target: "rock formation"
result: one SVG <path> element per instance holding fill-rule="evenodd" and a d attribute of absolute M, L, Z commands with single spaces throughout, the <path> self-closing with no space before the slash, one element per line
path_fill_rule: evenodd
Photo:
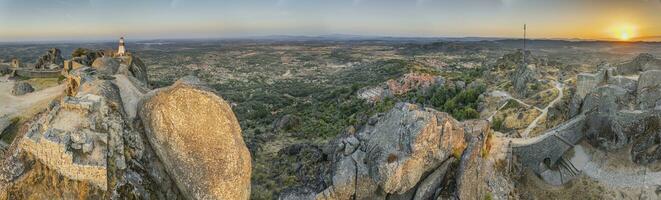
<path fill-rule="evenodd" d="M 389 80 L 383 84 L 375 87 L 369 87 L 360 89 L 357 93 L 358 97 L 366 100 L 370 102 L 375 102 L 394 95 L 400 95 L 405 94 L 413 90 L 425 90 L 437 85 L 441 85 L 445 84 L 445 80 L 443 77 L 426 74 L 413 73 L 409 73 L 398 79 L 393 79 Z M 463 85 L 465 86 L 465 82 Z"/>
<path fill-rule="evenodd" d="M 54 48 L 52 48 L 44 55 L 38 59 L 35 65 L 36 70 L 37 69 L 51 69 L 62 68 L 64 60 L 61 54 L 61 53 L 60 49 Z"/>
<path fill-rule="evenodd" d="M 525 97 L 533 93 L 529 88 L 532 85 L 537 84 L 538 80 L 539 80 L 539 76 L 536 71 L 535 65 L 524 65 L 516 65 L 518 66 L 509 77 L 512 83 L 513 88 L 517 95 Z"/>
<path fill-rule="evenodd" d="M 22 82 L 16 82 L 13 87 L 11 91 L 14 96 L 19 96 L 24 95 L 29 93 L 34 92 L 34 89 L 29 83 L 20 81 Z"/>
<path fill-rule="evenodd" d="M 141 105 L 138 112 L 145 127 L 147 136 L 151 144 L 184 195 L 196 199 L 248 199 L 250 195 L 251 158 L 242 137 L 240 126 L 229 105 L 212 91 L 203 86 L 196 77 L 185 77 L 170 87 L 156 90 L 149 93 Z"/>
<path fill-rule="evenodd" d="M 11 65 L 7 65 L 0 63 L 0 76 L 7 75 L 5 74 L 10 74 L 12 71 L 11 67 L 9 66 Z"/>
<path fill-rule="evenodd" d="M 148 90 L 144 64 L 129 56 L 120 58 L 105 57 L 94 66 L 84 66 L 65 72 L 67 86 L 63 96 L 52 101 L 47 110 L 30 119 L 19 131 L 15 139 L 0 155 L 0 199 L 223 199 L 247 199 L 250 191 L 250 157 L 241 137 L 237 121 L 228 105 L 213 92 L 206 89 L 190 78 L 179 81 L 172 87 L 153 91 L 145 98 L 141 115 L 136 116 L 137 105 Z M 126 74 L 121 71 L 122 66 L 126 66 Z M 173 139 L 176 134 L 183 137 Z M 134 60 L 126 63 L 126 59 Z"/>
<path fill-rule="evenodd" d="M 116 74 L 119 68 L 120 62 L 115 59 L 111 57 L 107 56 L 102 56 L 104 57 L 98 58 L 92 63 L 91 67 L 96 69 L 98 73 L 100 73 L 106 75 L 112 75 Z"/>
<path fill-rule="evenodd" d="M 281 130 L 290 130 L 300 125 L 300 119 L 297 115 L 288 114 L 279 118 L 275 121 L 273 122 L 272 126 L 273 132 L 277 132 Z"/>
<path fill-rule="evenodd" d="M 579 110 L 586 115 L 586 123 L 584 130 L 588 142 L 604 150 L 616 150 L 633 143 L 632 152 L 635 161 L 641 163 L 650 163 L 656 160 L 658 156 L 653 156 L 648 152 L 654 152 L 658 143 L 654 136 L 659 119 L 657 116 L 661 113 L 661 83 L 659 79 L 661 73 L 658 69 L 661 65 L 661 61 L 648 54 L 641 54 L 631 61 L 613 65 L 602 64 L 595 74 L 579 74 L 577 81 L 577 92 L 572 101 L 572 110 Z"/>
<path fill-rule="evenodd" d="M 473 168 L 478 161 L 475 151 L 481 152 L 487 142 L 480 142 L 476 139 L 472 149 L 460 156 L 466 145 L 466 138 L 474 138 L 473 133 L 485 138 L 489 131 L 487 123 L 472 122 L 462 123 L 457 121 L 447 114 L 430 109 L 424 109 L 412 104 L 399 103 L 390 111 L 373 123 L 369 123 L 355 134 L 347 135 L 336 142 L 332 173 L 332 182 L 329 187 L 316 195 L 316 199 L 433 199 L 440 198 L 443 191 L 451 197 L 458 195 L 469 199 L 476 198 L 478 194 L 464 194 L 455 190 L 460 189 L 445 185 L 454 175 L 476 177 L 468 174 L 467 170 Z M 448 168 L 460 157 L 465 159 L 458 170 L 452 171 Z M 485 182 L 476 180 L 461 186 L 466 187 L 471 184 L 484 187 Z M 288 192 L 282 199 L 288 196 L 296 196 Z M 299 191 L 298 196 L 307 196 Z"/>

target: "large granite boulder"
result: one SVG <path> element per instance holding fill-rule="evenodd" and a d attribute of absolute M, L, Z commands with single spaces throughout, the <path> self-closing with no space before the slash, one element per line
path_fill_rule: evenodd
<path fill-rule="evenodd" d="M 129 56 L 130 59 L 128 63 L 128 71 L 131 73 L 129 74 L 144 83 L 148 83 L 148 79 L 147 68 L 146 66 L 141 59 L 135 56 Z"/>
<path fill-rule="evenodd" d="M 641 109 L 651 109 L 661 105 L 661 70 L 649 70 L 651 71 L 646 71 L 640 74 L 637 90 L 637 97 L 640 110 Z"/>
<path fill-rule="evenodd" d="M 29 93 L 34 92 L 34 89 L 29 83 L 20 81 L 22 82 L 16 82 L 13 87 L 11 91 L 14 96 L 19 96 L 24 95 Z"/>
<path fill-rule="evenodd" d="M 436 185 L 437 180 L 422 181 L 427 180 L 428 175 L 436 170 L 456 152 L 462 151 L 465 146 L 463 125 L 447 114 L 430 109 L 423 109 L 411 104 L 399 103 L 376 122 L 367 124 L 355 135 L 349 135 L 337 142 L 335 165 L 332 174 L 332 185 L 317 195 L 316 199 L 376 199 L 388 197 L 393 198 L 413 198 L 416 187 L 420 181 L 427 182 L 426 187 Z M 419 196 L 427 196 L 430 194 L 426 193 Z"/>
<path fill-rule="evenodd" d="M 116 74 L 120 66 L 120 62 L 115 59 L 111 57 L 107 56 L 102 56 L 104 57 L 98 58 L 92 63 L 92 68 L 96 69 L 98 73 L 106 75 L 112 75 Z"/>
<path fill-rule="evenodd" d="M 196 199 L 249 199 L 250 193 L 251 159 L 250 154 L 243 140 L 239 124 L 229 104 L 211 90 L 207 88 L 195 77 L 185 77 L 169 87 L 156 90 L 148 93 L 139 107 L 138 112 L 143 124 L 150 143 L 181 191 L 187 198 Z"/>
<path fill-rule="evenodd" d="M 634 162 L 641 164 L 648 164 L 656 162 L 661 159 L 661 118 L 658 113 L 657 114 L 649 116 L 641 121 L 641 131 L 635 138 L 632 145 L 631 154 Z"/>
<path fill-rule="evenodd" d="M 54 65 L 59 66 L 60 68 L 64 65 L 64 60 L 61 54 L 61 50 L 56 48 L 52 48 L 44 55 L 38 59 L 35 65 L 35 68 L 39 69 L 43 69 L 52 68 L 49 66 Z"/>

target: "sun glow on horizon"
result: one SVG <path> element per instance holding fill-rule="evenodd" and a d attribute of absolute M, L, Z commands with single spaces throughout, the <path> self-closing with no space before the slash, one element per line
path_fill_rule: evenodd
<path fill-rule="evenodd" d="M 630 38 L 630 37 L 629 33 L 625 32 L 623 32 L 620 34 L 620 38 L 618 39 L 625 41 L 629 40 Z"/>
<path fill-rule="evenodd" d="M 621 41 L 628 41 L 636 37 L 636 26 L 629 24 L 624 24 L 626 25 L 622 25 L 614 26 L 611 30 L 613 37 Z"/>

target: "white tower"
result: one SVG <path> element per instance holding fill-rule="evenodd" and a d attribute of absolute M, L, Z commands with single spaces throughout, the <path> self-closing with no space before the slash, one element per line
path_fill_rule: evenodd
<path fill-rule="evenodd" d="M 124 38 L 122 36 L 119 41 L 119 45 L 118 49 L 117 56 L 124 56 L 126 53 Z"/>

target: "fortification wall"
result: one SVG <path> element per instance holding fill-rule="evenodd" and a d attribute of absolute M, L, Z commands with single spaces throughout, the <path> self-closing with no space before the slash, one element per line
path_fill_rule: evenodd
<path fill-rule="evenodd" d="M 606 73 L 602 70 L 601 70 L 594 74 L 582 73 L 578 75 L 577 76 L 577 87 L 576 94 L 580 96 L 581 99 L 585 98 L 586 95 L 593 89 L 605 80 Z"/>
<path fill-rule="evenodd" d="M 66 145 L 52 141 L 43 137 L 39 137 L 36 141 L 31 138 L 27 137 L 21 141 L 20 147 L 33 155 L 44 164 L 58 172 L 60 174 L 69 178 L 69 179 L 81 181 L 88 181 L 103 190 L 107 190 L 107 175 L 106 166 L 101 166 L 81 165 L 73 162 L 73 155 L 69 152 L 66 151 Z"/>
<path fill-rule="evenodd" d="M 512 152 L 522 164 L 525 168 L 529 168 L 538 174 L 542 172 L 541 166 L 547 158 L 549 162 L 554 163 L 561 158 L 566 151 L 570 149 L 584 137 L 582 130 L 581 130 L 585 122 L 585 115 L 581 114 L 569 121 L 555 128 L 550 130 L 541 136 L 527 140 L 517 142 L 513 141 Z"/>
<path fill-rule="evenodd" d="M 84 67 L 86 66 L 76 61 L 72 60 L 66 60 L 64 61 L 63 70 L 60 72 L 64 75 L 67 75 L 69 71 L 75 70 L 82 67 Z"/>

